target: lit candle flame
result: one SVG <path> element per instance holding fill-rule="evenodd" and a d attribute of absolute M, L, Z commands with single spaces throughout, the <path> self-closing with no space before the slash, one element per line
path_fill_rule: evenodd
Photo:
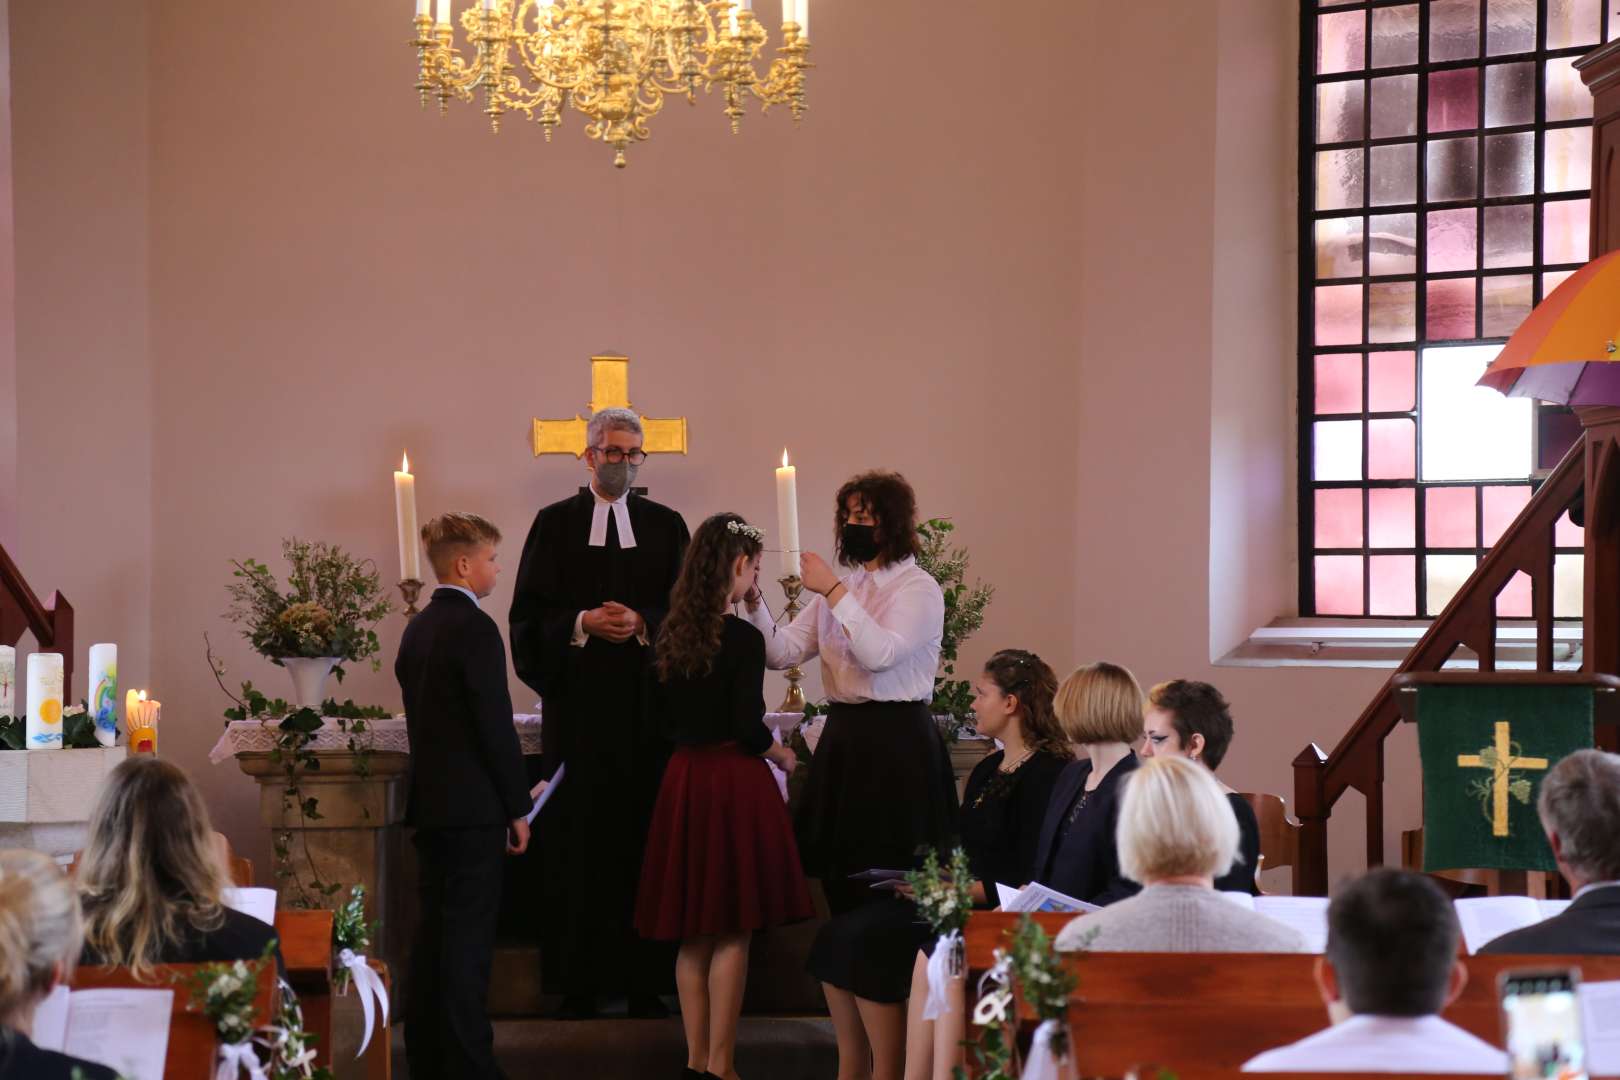
<path fill-rule="evenodd" d="M 148 693 L 144 690 L 137 691 L 137 702 L 146 702 L 148 699 Z"/>
<path fill-rule="evenodd" d="M 790 466 L 788 451 L 785 447 L 782 458 L 782 466 L 785 468 Z"/>
<path fill-rule="evenodd" d="M 402 458 L 401 473 L 410 474 L 408 455 L 402 450 Z"/>

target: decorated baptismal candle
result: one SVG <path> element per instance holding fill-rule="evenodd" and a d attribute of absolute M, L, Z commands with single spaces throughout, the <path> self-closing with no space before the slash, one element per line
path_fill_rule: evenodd
<path fill-rule="evenodd" d="M 95 644 L 89 649 L 88 684 L 90 691 L 88 705 L 98 743 L 103 746 L 115 745 L 117 733 L 117 646 L 113 644 Z"/>
<path fill-rule="evenodd" d="M 132 690 L 126 694 L 126 725 L 128 732 L 128 745 L 132 752 L 155 753 L 160 702 L 148 699 L 147 692 Z"/>
<path fill-rule="evenodd" d="M 58 749 L 62 747 L 62 716 L 64 673 L 63 656 L 58 653 L 33 653 L 28 656 L 27 667 L 25 738 L 25 745 L 28 750 Z"/>
<path fill-rule="evenodd" d="M 16 654 L 15 648 L 10 646 L 0 646 L 0 716 L 15 716 Z"/>

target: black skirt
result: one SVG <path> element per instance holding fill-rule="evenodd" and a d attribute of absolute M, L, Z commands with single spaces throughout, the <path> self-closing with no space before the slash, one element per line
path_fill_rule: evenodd
<path fill-rule="evenodd" d="M 820 879 L 834 916 L 873 900 L 875 894 L 866 885 L 847 881 L 848 875 L 868 868 L 901 869 L 916 867 L 928 848 L 945 853 L 954 839 L 958 805 L 949 755 L 926 702 L 875 702 L 832 705 L 810 766 L 795 827 L 806 874 Z"/>
<path fill-rule="evenodd" d="M 883 898 L 837 916 L 818 931 L 806 965 L 812 977 L 866 1000 L 890 1004 L 902 1002 L 909 998 L 915 961 L 919 950 L 930 952 L 935 938 L 927 924 L 920 920 L 913 901 L 886 894 Z"/>

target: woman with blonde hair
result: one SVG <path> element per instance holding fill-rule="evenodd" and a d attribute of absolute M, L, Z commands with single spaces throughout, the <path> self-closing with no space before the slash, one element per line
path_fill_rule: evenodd
<path fill-rule="evenodd" d="M 32 1040 L 35 1011 L 55 986 L 69 980 L 82 942 L 82 927 L 78 900 L 69 880 L 48 856 L 24 849 L 0 850 L 0 1080 L 69 1080 L 113 1080 L 113 1069 L 36 1047 Z"/>
<path fill-rule="evenodd" d="M 1226 873 L 1239 853 L 1239 826 L 1224 792 L 1209 770 L 1187 758 L 1162 756 L 1145 761 L 1125 782 L 1115 838 L 1123 875 L 1143 886 L 1141 893 L 1069 923 L 1059 935 L 1055 946 L 1061 950 L 1168 952 L 1303 952 L 1306 946 L 1300 934 L 1284 924 L 1222 898 L 1213 886 L 1216 876 Z"/>
<path fill-rule="evenodd" d="M 150 975 L 153 965 L 258 959 L 275 940 L 273 926 L 225 906 L 222 899 L 228 881 L 217 854 L 208 812 L 199 792 L 182 770 L 167 761 L 143 755 L 125 760 L 108 777 L 90 818 L 88 839 L 76 875 L 85 918 L 83 963 L 124 966 L 140 976 Z M 279 948 L 275 952 L 278 971 L 285 975 Z"/>
<path fill-rule="evenodd" d="M 1140 764 L 1130 745 L 1142 735 L 1142 693 L 1136 678 L 1125 668 L 1104 661 L 1078 668 L 1059 686 L 1053 705 L 1058 721 L 1080 757 L 1060 773 L 1045 815 L 1031 873 L 1032 879 L 1086 903 L 1104 905 L 1136 893 L 1138 886 L 1121 875 L 1114 840 L 1121 783 Z"/>

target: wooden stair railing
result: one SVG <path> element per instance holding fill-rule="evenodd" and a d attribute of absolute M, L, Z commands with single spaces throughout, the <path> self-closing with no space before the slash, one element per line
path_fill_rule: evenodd
<path fill-rule="evenodd" d="M 74 668 L 74 609 L 59 592 L 53 592 L 48 603 L 41 603 L 4 547 L 0 545 L 0 644 L 14 646 L 26 631 L 32 631 L 40 649 L 58 652 L 63 656 L 63 701 L 72 704 L 72 679 Z"/>
<path fill-rule="evenodd" d="M 1560 517 L 1583 492 L 1587 440 L 1576 443 L 1385 684 L 1331 753 L 1325 754 L 1313 741 L 1294 759 L 1295 791 L 1294 811 L 1302 826 L 1292 884 L 1295 895 L 1326 895 L 1328 889 L 1327 820 L 1335 803 L 1352 787 L 1365 797 L 1367 866 L 1378 866 L 1384 863 L 1384 742 L 1401 720 L 1392 683 L 1396 674 L 1439 671 L 1461 646 L 1475 653 L 1481 671 L 1496 671 L 1497 596 L 1521 570 L 1530 578 L 1535 632 L 1535 663 L 1537 671 L 1553 671 L 1554 529 Z"/>

